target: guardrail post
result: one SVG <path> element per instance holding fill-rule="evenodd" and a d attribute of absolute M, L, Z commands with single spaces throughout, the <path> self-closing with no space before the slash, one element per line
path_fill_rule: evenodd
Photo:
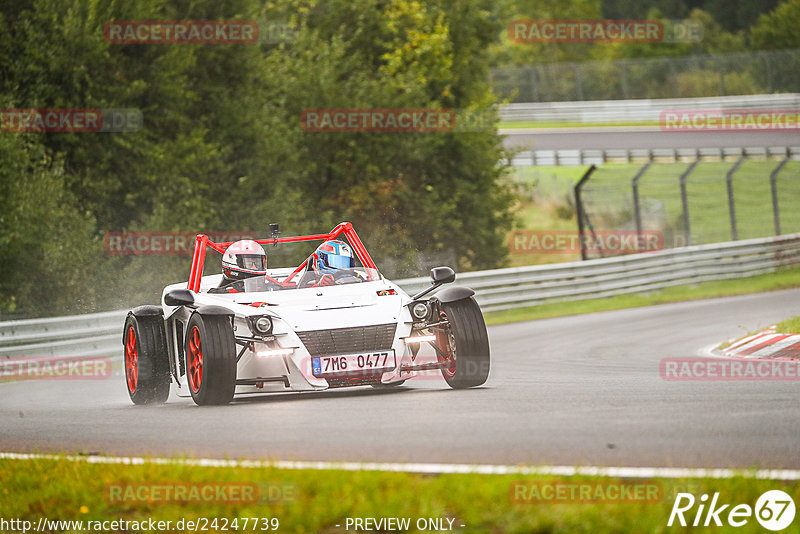
<path fill-rule="evenodd" d="M 632 180 L 632 184 L 635 220 L 637 233 L 637 250 L 641 244 L 642 226 L 639 197 L 638 187 L 638 183 L 641 178 L 647 171 L 652 164 L 652 161 L 648 161 L 637 173 Z"/>
<path fill-rule="evenodd" d="M 581 196 L 581 190 L 584 185 L 589 179 L 591 175 L 596 169 L 596 165 L 592 164 L 574 187 L 574 193 L 576 206 L 576 210 L 579 234 L 579 241 L 582 261 L 587 259 L 586 254 L 585 243 L 583 238 L 584 230 L 584 211 Z"/>
<path fill-rule="evenodd" d="M 789 162 L 790 158 L 789 150 L 787 147 L 787 153 L 785 159 L 781 161 L 777 167 L 770 173 L 770 182 L 772 198 L 774 219 L 775 235 L 781 235 L 780 220 L 779 206 L 777 192 L 777 177 L 785 165 Z"/>
<path fill-rule="evenodd" d="M 733 167 L 728 172 L 726 176 L 727 193 L 728 197 L 729 208 L 731 228 L 732 240 L 734 241 L 738 240 L 738 231 L 735 210 L 735 206 L 733 186 L 733 176 L 745 160 L 745 156 L 743 154 Z"/>
<path fill-rule="evenodd" d="M 688 206 L 688 198 L 686 182 L 689 176 L 700 162 L 699 150 L 695 161 L 691 163 L 687 170 L 682 173 L 680 177 L 680 186 L 682 206 L 682 212 L 685 230 L 686 247 L 691 245 L 691 239 L 690 220 Z"/>

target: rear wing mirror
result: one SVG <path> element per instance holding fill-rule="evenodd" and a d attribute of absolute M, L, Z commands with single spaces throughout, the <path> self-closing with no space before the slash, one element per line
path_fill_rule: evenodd
<path fill-rule="evenodd" d="M 189 289 L 171 289 L 164 297 L 164 303 L 168 306 L 190 306 L 194 304 L 194 295 Z"/>

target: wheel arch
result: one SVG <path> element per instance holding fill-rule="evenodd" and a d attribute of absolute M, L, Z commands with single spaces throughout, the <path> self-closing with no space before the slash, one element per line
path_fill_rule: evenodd
<path fill-rule="evenodd" d="M 475 295 L 475 291 L 470 288 L 462 286 L 450 286 L 438 292 L 431 297 L 431 300 L 436 300 L 441 303 L 450 303 L 470 298 Z"/>
<path fill-rule="evenodd" d="M 236 314 L 227 308 L 217 305 L 201 305 L 192 313 L 208 316 L 233 316 Z"/>

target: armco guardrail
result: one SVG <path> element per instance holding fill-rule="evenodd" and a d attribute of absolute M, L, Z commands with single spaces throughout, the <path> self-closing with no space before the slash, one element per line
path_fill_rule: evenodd
<path fill-rule="evenodd" d="M 790 235 L 672 249 L 662 251 L 586 261 L 473 272 L 458 275 L 456 283 L 473 288 L 477 293 L 476 297 L 484 311 L 493 311 L 534 305 L 550 301 L 561 301 L 594 298 L 647 291 L 681 284 L 743 277 L 772 272 L 780 267 L 800 264 L 800 233 Z M 428 279 L 423 277 L 400 281 L 403 289 L 411 293 L 421 290 L 429 284 Z"/>
<path fill-rule="evenodd" d="M 562 102 L 522 103 L 508 104 L 499 108 L 500 120 L 507 121 L 572 122 L 582 123 L 635 122 L 659 122 L 661 111 L 702 109 L 711 110 L 800 110 L 800 92 L 780 94 L 747 95 L 733 96 L 662 99 L 603 100 Z"/>
<path fill-rule="evenodd" d="M 107 356 L 121 352 L 122 327 L 127 311 L 122 310 L 109 312 L 61 317 L 0 322 L 0 357 L 8 358 L 25 356 L 48 357 L 88 358 Z"/>
<path fill-rule="evenodd" d="M 800 264 L 800 233 L 789 235 L 689 247 L 603 259 L 556 264 L 471 272 L 458 275 L 457 283 L 472 287 L 484 312 L 536 305 L 545 302 L 584 299 L 648 291 L 682 284 L 736 278 L 772 272 L 780 267 Z M 76 358 L 121 355 L 121 333 L 126 310 L 87 315 L 4 322 L 0 324 L 0 357 L 9 358 L 27 356 L 54 356 Z M 410 295 L 429 286 L 429 277 L 421 277 L 396 281 Z"/>

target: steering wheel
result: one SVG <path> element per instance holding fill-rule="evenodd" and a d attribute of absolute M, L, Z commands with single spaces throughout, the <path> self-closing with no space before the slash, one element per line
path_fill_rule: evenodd
<path fill-rule="evenodd" d="M 333 276 L 335 281 L 339 281 L 342 278 L 349 276 L 358 278 L 364 281 L 366 280 L 360 273 L 353 269 L 343 269 L 335 272 Z"/>

